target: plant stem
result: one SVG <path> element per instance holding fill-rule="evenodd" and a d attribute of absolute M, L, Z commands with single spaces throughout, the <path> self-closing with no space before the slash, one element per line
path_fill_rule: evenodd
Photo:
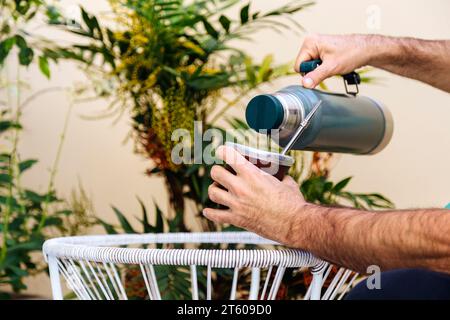
<path fill-rule="evenodd" d="M 56 176 L 57 170 L 60 160 L 65 139 L 66 134 L 68 127 L 69 121 L 74 105 L 73 97 L 73 93 L 70 93 L 69 100 L 69 106 L 65 118 L 62 132 L 60 136 L 60 140 L 58 145 L 56 154 L 54 162 L 50 172 L 50 176 L 47 191 L 45 200 L 43 206 L 42 216 L 38 227 L 37 232 L 40 232 L 44 226 L 46 220 L 48 216 L 48 209 L 50 198 L 50 196 L 54 186 L 54 181 Z"/>
<path fill-rule="evenodd" d="M 66 89 L 66 88 L 58 86 L 54 87 L 52 87 L 43 89 L 34 93 L 26 99 L 24 101 L 21 106 L 21 110 L 22 110 L 31 102 L 38 97 L 47 93 L 55 91 L 62 91 Z"/>
<path fill-rule="evenodd" d="M 4 214 L 3 221 L 3 244 L 1 249 L 0 258 L 0 265 L 4 262 L 7 252 L 7 242 L 9 230 L 9 220 L 12 213 L 13 184 L 14 182 L 15 171 L 17 164 L 17 149 L 19 137 L 19 128 L 15 127 L 14 126 L 13 131 L 12 149 L 9 160 L 8 173 L 11 180 L 10 181 L 8 189 L 8 194 L 6 210 Z M 14 119 L 15 124 L 18 124 L 20 119 L 21 114 L 20 103 L 20 66 L 17 62 L 16 77 L 16 111 Z M 8 93 L 8 97 L 9 105 L 13 104 L 12 103 L 12 98 L 10 93 Z"/>

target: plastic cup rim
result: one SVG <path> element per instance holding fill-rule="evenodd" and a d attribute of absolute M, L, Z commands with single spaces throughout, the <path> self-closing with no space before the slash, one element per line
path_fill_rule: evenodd
<path fill-rule="evenodd" d="M 236 143 L 227 141 L 229 142 L 225 142 L 225 146 L 233 148 L 241 154 L 248 157 L 259 160 L 273 163 L 277 163 L 280 165 L 289 167 L 293 165 L 294 160 L 291 156 L 285 155 L 275 152 L 266 151 Z"/>

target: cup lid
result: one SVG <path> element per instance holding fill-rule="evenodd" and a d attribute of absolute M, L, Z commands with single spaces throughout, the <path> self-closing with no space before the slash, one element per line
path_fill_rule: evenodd
<path fill-rule="evenodd" d="M 230 142 L 225 142 L 225 146 L 233 148 L 241 154 L 248 157 L 268 162 L 277 163 L 280 165 L 289 167 L 293 165 L 294 161 L 292 157 L 285 155 L 279 153 L 262 150 L 236 143 Z"/>

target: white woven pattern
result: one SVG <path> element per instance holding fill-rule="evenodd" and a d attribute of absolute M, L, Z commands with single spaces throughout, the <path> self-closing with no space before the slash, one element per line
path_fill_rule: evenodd
<path fill-rule="evenodd" d="M 251 268 L 251 281 L 249 299 L 274 299 L 281 284 L 286 268 L 309 268 L 313 276 L 313 281 L 304 299 L 317 299 L 321 297 L 321 290 L 331 268 L 326 262 L 305 251 L 281 248 L 276 249 L 146 249 L 117 247 L 127 245 L 162 244 L 202 244 L 206 243 L 225 244 L 277 245 L 276 242 L 271 241 L 249 232 L 218 232 L 214 233 L 175 233 L 153 234 L 135 234 L 69 237 L 52 239 L 45 242 L 43 248 L 44 255 L 49 263 L 54 299 L 63 298 L 59 276 L 62 275 L 69 287 L 79 299 L 127 299 L 122 279 L 116 265 L 139 265 L 149 299 L 161 299 L 161 294 L 159 290 L 157 276 L 153 267 L 159 265 L 190 266 L 192 299 L 199 299 L 199 290 L 197 280 L 197 266 L 207 266 L 206 298 L 211 299 L 213 288 L 213 268 L 234 268 L 234 274 L 231 285 L 230 299 L 235 299 L 239 274 L 241 268 Z M 325 292 L 323 298 L 334 299 L 346 282 L 352 272 L 341 269 Z M 263 270 L 267 269 L 262 289 L 260 287 L 260 278 Z"/>
<path fill-rule="evenodd" d="M 221 243 L 252 244 L 278 244 L 253 234 L 245 232 L 226 232 L 224 233 L 179 233 L 128 235 L 84 236 L 51 239 L 45 242 L 43 249 L 45 255 L 52 255 L 63 258 L 80 259 L 86 259 L 91 261 L 130 264 L 182 265 L 198 265 L 227 268 L 236 267 L 267 267 L 272 265 L 292 268 L 297 267 L 318 267 L 323 261 L 304 251 L 288 249 L 282 250 L 267 250 L 263 249 L 253 250 L 220 250 L 198 249 L 145 249 L 108 247 L 114 245 L 170 243 Z"/>

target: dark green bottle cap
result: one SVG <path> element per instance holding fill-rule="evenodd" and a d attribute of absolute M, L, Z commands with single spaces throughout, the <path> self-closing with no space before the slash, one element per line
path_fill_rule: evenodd
<path fill-rule="evenodd" d="M 268 94 L 259 95 L 251 99 L 246 109 L 246 120 L 248 124 L 252 129 L 257 130 L 266 130 L 277 129 L 281 124 L 283 120 L 284 114 L 284 110 L 279 100 L 273 96 Z"/>

